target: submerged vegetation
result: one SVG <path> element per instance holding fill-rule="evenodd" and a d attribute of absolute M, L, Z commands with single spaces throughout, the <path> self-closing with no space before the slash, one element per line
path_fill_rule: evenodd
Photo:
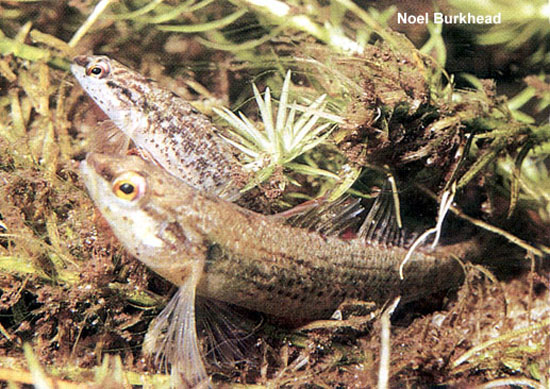
<path fill-rule="evenodd" d="M 548 21 L 540 23 L 549 10 L 545 1 L 531 2 L 515 14 L 509 1 L 484 2 L 485 6 L 503 8 L 505 25 L 486 31 L 473 31 L 479 44 L 496 46 L 505 53 L 528 52 L 529 65 L 521 71 L 525 89 L 507 98 L 497 94 L 499 84 L 470 74 L 456 75 L 472 86 L 460 90 L 444 68 L 448 57 L 441 29 L 430 26 L 430 37 L 420 51 L 405 37 L 386 27 L 396 9 L 364 9 L 349 0 L 263 1 L 259 0 L 119 1 L 0 1 L 0 381 L 15 385 L 33 382 L 46 387 L 76 387 L 77 383 L 114 386 L 166 387 L 166 376 L 153 372 L 152 362 L 141 358 L 140 349 L 147 327 L 168 299 L 172 287 L 139 264 L 120 247 L 89 200 L 78 177 L 78 163 L 110 127 L 67 70 L 73 55 L 84 53 L 107 54 L 159 81 L 214 118 L 224 136 L 252 173 L 246 183 L 277 211 L 320 197 L 335 199 L 346 194 L 368 199 L 390 189 L 407 228 L 420 232 L 435 224 L 442 199 L 449 199 L 449 217 L 439 214 L 445 240 L 479 236 L 492 258 L 467 267 L 467 282 L 447 311 L 433 313 L 434 308 L 416 307 L 411 316 L 395 320 L 408 324 L 393 328 L 389 362 L 389 385 L 496 383 L 546 388 L 550 380 L 550 316 L 548 260 L 550 253 L 550 97 Z M 380 361 L 380 321 L 367 321 L 370 315 L 354 307 L 341 321 L 318 323 L 293 331 L 268 322 L 247 356 L 253 364 L 212 365 L 215 380 L 233 388 L 245 383 L 268 387 L 375 387 Z M 461 10 L 473 4 L 458 0 L 449 3 Z M 432 312 L 420 317 L 414 312 Z"/>

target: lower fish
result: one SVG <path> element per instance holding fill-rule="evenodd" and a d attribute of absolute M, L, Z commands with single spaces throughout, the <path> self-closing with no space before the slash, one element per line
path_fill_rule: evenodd
<path fill-rule="evenodd" d="M 200 354 L 195 325 L 195 296 L 199 295 L 279 317 L 300 321 L 328 318 L 345 299 L 357 299 L 381 304 L 399 295 L 403 301 L 410 301 L 461 284 L 464 271 L 453 255 L 465 255 L 465 246 L 449 246 L 432 252 L 417 249 L 404 267 L 405 280 L 400 279 L 399 266 L 407 252 L 406 248 L 366 242 L 362 239 L 345 239 L 287 225 L 271 217 L 255 213 L 215 196 L 203 193 L 168 174 L 162 169 L 135 156 L 114 156 L 90 153 L 81 165 L 81 174 L 90 196 L 112 228 L 115 234 L 128 251 L 158 274 L 179 287 L 177 294 L 154 322 L 146 340 L 145 348 L 156 354 L 158 359 L 171 365 L 174 386 L 194 386 L 209 382 Z"/>

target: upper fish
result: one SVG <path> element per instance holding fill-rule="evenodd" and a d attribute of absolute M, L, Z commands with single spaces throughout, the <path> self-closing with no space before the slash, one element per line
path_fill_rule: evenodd
<path fill-rule="evenodd" d="M 240 172 L 240 164 L 223 139 L 217 134 L 217 130 L 208 117 L 197 110 L 189 103 L 171 91 L 162 87 L 156 82 L 123 65 L 119 62 L 106 56 L 80 55 L 73 59 L 71 70 L 81 86 L 122 132 L 128 136 L 145 157 L 152 160 L 171 174 L 196 188 L 232 201 L 240 196 L 239 188 L 233 183 L 233 177 Z"/>

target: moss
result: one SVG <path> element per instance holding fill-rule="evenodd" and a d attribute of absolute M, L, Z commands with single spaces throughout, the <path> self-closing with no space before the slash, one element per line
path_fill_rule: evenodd
<path fill-rule="evenodd" d="M 140 348 L 147 325 L 166 301 L 171 287 L 125 254 L 87 197 L 78 178 L 77 165 L 92 144 L 93 133 L 106 127 L 97 123 L 104 120 L 67 71 L 72 55 L 85 52 L 106 53 L 154 78 L 202 107 L 219 106 L 219 100 L 259 122 L 259 115 L 250 101 L 253 80 L 260 90 L 281 91 L 286 70 L 293 70 L 289 101 L 326 95 L 326 111 L 343 120 L 323 143 L 296 160 L 310 169 L 277 169 L 259 192 L 277 210 L 323 193 L 349 193 L 369 197 L 383 188 L 387 177 L 394 178 L 405 217 L 432 224 L 440 195 L 457 187 L 455 212 L 468 221 L 505 237 L 533 255 L 547 255 L 550 230 L 549 126 L 534 119 L 548 107 L 548 86 L 543 75 L 526 78 L 527 89 L 510 103 L 496 92 L 495 83 L 469 78 L 478 88 L 458 91 L 443 67 L 414 47 L 405 37 L 382 27 L 389 15 L 360 8 L 348 1 L 281 3 L 282 8 L 257 6 L 257 2 L 170 2 L 137 0 L 111 3 L 90 26 L 85 23 L 97 2 L 3 2 L 0 29 L 0 338 L 0 381 L 29 382 L 20 369 L 42 370 L 60 380 L 122 386 L 139 385 L 154 368 L 140 357 Z M 469 270 L 468 284 L 458 292 L 458 299 L 442 313 L 416 306 L 395 326 L 393 334 L 390 385 L 472 384 L 519 376 L 536 383 L 548 383 L 548 341 L 547 258 L 536 260 L 542 271 L 526 273 L 522 253 L 487 266 L 507 277 L 497 283 L 478 268 Z M 265 336 L 249 349 L 251 362 L 212 368 L 217 380 L 235 388 L 241 383 L 285 387 L 373 387 L 376 383 L 379 358 L 379 321 L 370 322 L 368 314 L 347 317 L 336 329 L 323 322 L 299 334 L 272 322 L 262 330 Z M 538 113 L 517 113 L 530 98 L 537 99 Z M 166 387 L 164 375 L 151 375 L 152 387 Z M 521 275 L 514 279 L 502 263 L 511 262 Z M 316 169 L 337 173 L 342 182 L 315 173 Z M 467 224 L 453 221 L 448 227 L 459 235 Z M 501 49 L 518 48 L 515 40 Z"/>

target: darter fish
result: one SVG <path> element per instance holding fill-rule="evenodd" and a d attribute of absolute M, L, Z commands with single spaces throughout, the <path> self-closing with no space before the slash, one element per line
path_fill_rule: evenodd
<path fill-rule="evenodd" d="M 222 138 L 217 135 L 217 130 L 208 117 L 198 111 L 189 103 L 171 91 L 162 87 L 154 81 L 106 56 L 91 56 L 81 55 L 74 58 L 71 70 L 81 86 L 122 132 L 128 136 L 142 153 L 172 174 L 194 187 L 232 201 L 239 197 L 239 188 L 232 184 L 232 177 L 239 174 L 241 166 Z"/>
<path fill-rule="evenodd" d="M 128 251 L 154 271 L 180 288 L 178 292 L 157 319 L 148 336 L 146 347 L 170 364 L 175 381 L 191 386 L 209 382 L 200 354 L 195 326 L 195 296 L 199 295 L 279 317 L 290 318 L 294 321 L 328 318 L 345 299 L 357 299 L 372 302 L 383 303 L 397 296 L 408 301 L 459 285 L 464 276 L 461 266 L 452 256 L 466 253 L 463 245 L 450 246 L 431 252 L 418 248 L 404 268 L 405 280 L 400 279 L 398 269 L 407 252 L 406 248 L 366 242 L 362 239 L 345 239 L 287 225 L 271 217 L 255 213 L 213 195 L 204 193 L 174 177 L 162 169 L 135 156 L 113 156 L 91 153 L 81 165 L 81 174 L 90 195 L 118 238 Z"/>

